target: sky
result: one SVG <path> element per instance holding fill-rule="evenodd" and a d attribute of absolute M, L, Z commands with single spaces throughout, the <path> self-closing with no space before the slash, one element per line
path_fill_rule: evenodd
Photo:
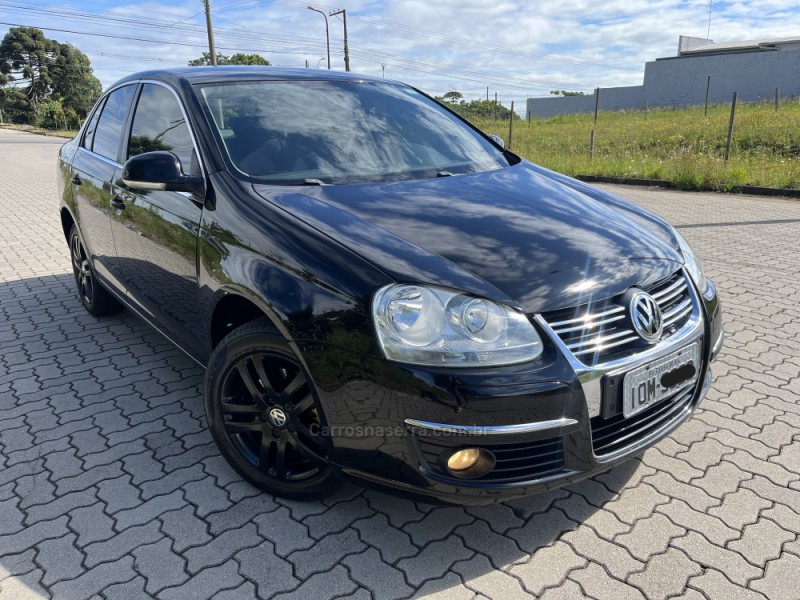
<path fill-rule="evenodd" d="M 720 0 L 578 0 L 537 1 L 503 0 L 341 0 L 342 4 L 312 4 L 327 13 L 346 8 L 351 67 L 354 72 L 403 81 L 436 96 L 456 89 L 467 99 L 498 97 L 499 101 L 522 112 L 526 97 L 548 96 L 551 90 L 591 92 L 596 87 L 642 84 L 644 62 L 676 54 L 679 34 L 705 38 L 710 29 L 710 38 L 717 42 L 800 36 L 800 4 L 795 0 L 724 1 Z M 46 0 L 0 0 L 0 36 L 13 24 L 40 27 L 49 38 L 70 43 L 85 52 L 104 88 L 129 73 L 154 68 L 184 65 L 208 48 L 202 0 L 159 2 L 124 0 L 90 0 L 53 2 Z M 211 0 L 217 50 L 227 55 L 240 52 L 261 54 L 276 66 L 326 68 L 325 22 L 322 15 L 307 9 L 308 1 L 278 0 Z M 332 68 L 343 71 L 343 24 L 339 17 L 328 17 Z"/>

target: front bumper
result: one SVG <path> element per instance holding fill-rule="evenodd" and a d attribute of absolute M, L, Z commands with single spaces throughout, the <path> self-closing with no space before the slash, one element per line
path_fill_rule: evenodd
<path fill-rule="evenodd" d="M 339 350 L 337 376 L 331 377 L 331 348 L 304 347 L 303 352 L 318 389 L 333 447 L 332 462 L 345 476 L 419 500 L 458 504 L 486 504 L 546 491 L 607 470 L 659 441 L 687 419 L 705 394 L 711 382 L 710 363 L 722 346 L 721 310 L 713 284 L 703 297 L 691 290 L 696 308 L 689 325 L 667 344 L 657 345 L 643 357 L 639 354 L 629 360 L 590 369 L 576 363 L 547 328 L 546 323 L 536 322 L 543 336 L 550 339 L 542 356 L 531 364 L 480 370 L 442 370 L 410 367 Z M 632 368 L 694 342 L 701 344 L 702 363 L 695 385 L 627 420 L 609 404 L 608 387 Z M 442 468 L 441 456 L 463 447 L 487 448 L 497 459 L 493 471 L 476 479 L 457 479 Z M 318 361 L 325 365 L 324 375 L 317 372 Z"/>

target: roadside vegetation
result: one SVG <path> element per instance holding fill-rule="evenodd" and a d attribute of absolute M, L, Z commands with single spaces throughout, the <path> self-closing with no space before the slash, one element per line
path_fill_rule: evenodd
<path fill-rule="evenodd" d="M 730 105 L 710 106 L 706 116 L 702 107 L 640 111 L 601 112 L 595 125 L 591 114 L 528 119 L 513 115 L 512 151 L 540 165 L 573 176 L 589 175 L 668 182 L 681 189 L 730 191 L 740 186 L 759 186 L 786 189 L 800 189 L 800 98 L 784 99 L 777 113 L 772 102 L 738 105 L 730 157 L 724 160 L 730 110 Z M 39 29 L 24 27 L 11 28 L 0 43 L 0 120 L 1 126 L 71 137 L 101 93 L 100 82 L 95 78 L 88 58 L 79 49 L 46 38 Z M 489 99 L 466 100 L 454 89 L 438 99 L 488 133 L 498 135 L 508 141 L 510 109 Z M 260 55 L 239 53 L 232 56 L 217 55 L 218 64 L 270 64 Z M 211 63 L 208 52 L 188 64 L 203 65 Z M 593 127 L 595 131 L 594 157 L 590 156 L 590 138 Z M 575 95 L 579 92 L 555 91 L 555 95 Z"/>
<path fill-rule="evenodd" d="M 730 105 L 710 106 L 705 117 L 703 107 L 680 109 L 651 109 L 646 116 L 644 111 L 600 113 L 595 128 L 596 133 L 594 159 L 590 157 L 590 138 L 593 125 L 593 114 L 552 117 L 547 119 L 514 120 L 511 150 L 529 160 L 571 176 L 588 175 L 667 181 L 681 189 L 729 191 L 737 186 L 748 185 L 781 188 L 800 189 L 800 102 L 795 98 L 783 100 L 777 113 L 773 103 L 738 104 L 730 158 L 724 159 L 730 113 Z M 499 135 L 508 142 L 509 120 L 494 120 L 473 116 L 467 117 L 485 132 Z"/>

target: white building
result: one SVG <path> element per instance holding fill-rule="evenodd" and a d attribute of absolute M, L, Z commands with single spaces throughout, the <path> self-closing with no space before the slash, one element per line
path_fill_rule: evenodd
<path fill-rule="evenodd" d="M 646 100 L 649 107 L 671 107 L 704 104 L 709 75 L 711 79 L 709 102 L 714 103 L 730 102 L 733 92 L 738 91 L 740 101 L 755 101 L 773 98 L 777 87 L 781 97 L 800 96 L 800 38 L 789 38 L 716 43 L 706 39 L 680 36 L 677 56 L 661 58 L 646 63 L 643 85 L 600 89 L 599 110 L 642 109 Z M 593 112 L 595 105 L 595 94 L 585 96 L 529 98 L 526 106 L 531 116 L 538 117 Z"/>

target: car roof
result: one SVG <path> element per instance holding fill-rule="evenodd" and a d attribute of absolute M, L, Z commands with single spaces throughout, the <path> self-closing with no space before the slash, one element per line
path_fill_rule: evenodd
<path fill-rule="evenodd" d="M 168 81 L 177 83 L 182 80 L 191 84 L 197 84 L 216 83 L 229 81 L 266 80 L 328 81 L 368 81 L 392 83 L 396 82 L 366 75 L 327 70 L 306 68 L 292 68 L 265 66 L 227 66 L 183 67 L 142 71 L 125 77 L 116 82 L 111 88 L 124 83 L 146 79 L 152 79 Z"/>

